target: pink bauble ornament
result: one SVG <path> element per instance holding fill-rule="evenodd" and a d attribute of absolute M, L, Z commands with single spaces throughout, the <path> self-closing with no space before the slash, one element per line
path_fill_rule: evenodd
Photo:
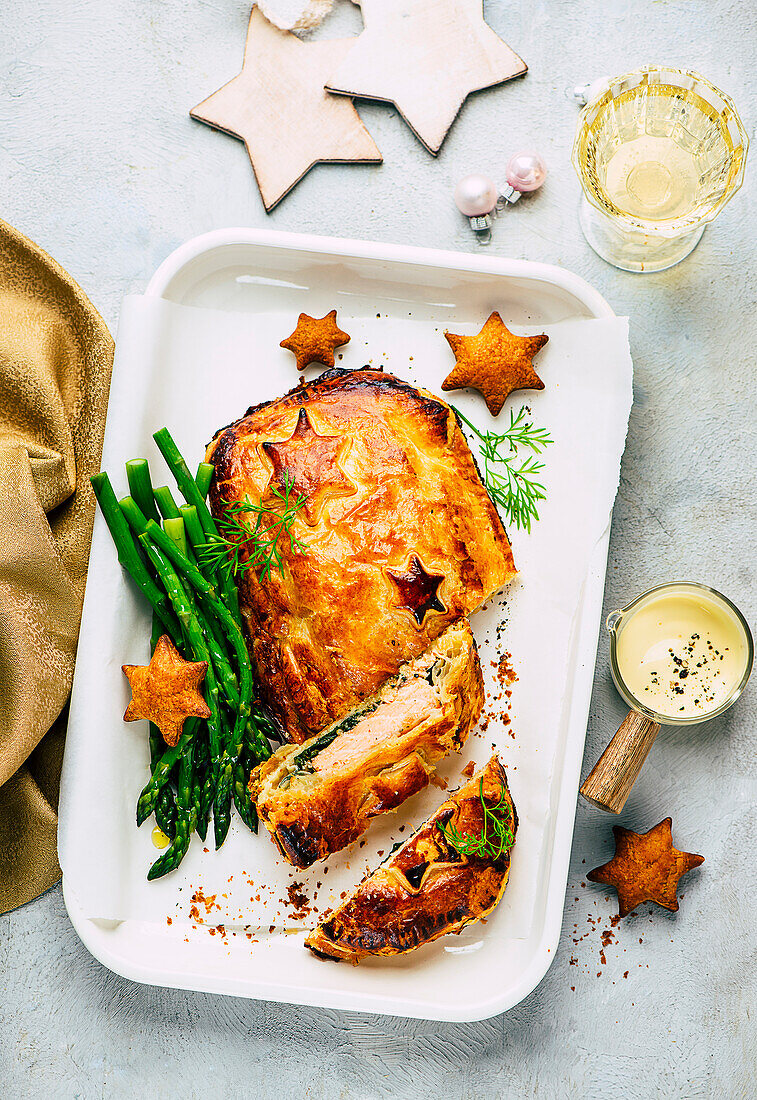
<path fill-rule="evenodd" d="M 481 217 L 490 213 L 495 207 L 498 197 L 497 190 L 493 182 L 483 175 L 473 174 L 462 179 L 457 185 L 454 192 L 454 198 L 460 212 L 468 217 Z"/>
<path fill-rule="evenodd" d="M 506 168 L 506 178 L 509 185 L 515 190 L 522 193 L 535 191 L 541 187 L 547 177 L 547 169 L 541 157 L 534 152 L 520 152 L 512 157 Z"/>

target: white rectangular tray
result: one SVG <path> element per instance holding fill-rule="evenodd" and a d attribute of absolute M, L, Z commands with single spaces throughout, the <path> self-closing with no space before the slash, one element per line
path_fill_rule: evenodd
<path fill-rule="evenodd" d="M 131 919 L 118 922 L 87 919 L 64 873 L 64 898 L 74 927 L 92 954 L 116 973 L 147 983 L 296 1003 L 454 1021 L 482 1019 L 513 1007 L 537 985 L 554 958 L 559 938 L 579 778 L 592 685 L 610 528 L 594 550 L 580 610 L 569 687 L 569 722 L 550 794 L 553 813 L 545 843 L 551 856 L 533 926 L 526 938 L 500 944 L 493 981 L 489 959 L 485 983 L 477 970 L 485 960 L 463 952 L 447 958 L 455 996 L 437 996 L 425 986 L 419 991 L 404 969 L 353 968 L 324 964 L 304 974 L 302 947 L 286 936 L 259 943 L 253 950 L 243 935 L 229 937 L 227 943 L 187 924 L 167 926 Z M 151 280 L 146 294 L 184 305 L 255 313 L 274 309 L 307 310 L 315 315 L 337 306 L 344 315 L 375 316 L 377 310 L 445 323 L 482 318 L 497 307 L 512 321 L 540 325 L 569 319 L 613 317 L 608 303 L 579 277 L 552 266 L 499 259 L 489 254 L 463 254 L 245 229 L 217 231 L 192 240 L 168 257 Z M 77 779 L 65 772 L 61 810 L 61 830 L 66 830 L 66 805 Z"/>

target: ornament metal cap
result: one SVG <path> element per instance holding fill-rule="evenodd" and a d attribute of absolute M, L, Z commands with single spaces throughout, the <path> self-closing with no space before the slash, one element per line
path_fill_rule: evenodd
<path fill-rule="evenodd" d="M 523 193 L 517 190 L 509 184 L 506 183 L 501 189 L 498 199 L 498 208 L 503 210 L 506 204 L 513 204 L 521 198 Z"/>
<path fill-rule="evenodd" d="M 603 76 L 588 83 L 576 86 L 569 90 L 568 97 L 576 102 L 579 106 L 583 107 L 604 93 L 610 83 L 610 77 Z"/>

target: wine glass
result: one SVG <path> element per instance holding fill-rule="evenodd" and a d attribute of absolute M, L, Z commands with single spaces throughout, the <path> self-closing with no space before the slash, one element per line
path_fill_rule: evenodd
<path fill-rule="evenodd" d="M 730 98 L 696 72 L 664 67 L 646 67 L 612 79 L 581 112 L 571 159 L 584 191 L 579 220 L 588 243 L 604 259 L 620 269 L 637 272 L 659 271 L 677 264 L 691 252 L 703 234 L 706 223 L 714 219 L 743 182 L 748 143 L 746 132 Z"/>

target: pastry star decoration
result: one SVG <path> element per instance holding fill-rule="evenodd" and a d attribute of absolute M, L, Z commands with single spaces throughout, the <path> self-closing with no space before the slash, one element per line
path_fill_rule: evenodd
<path fill-rule="evenodd" d="M 446 608 L 437 596 L 437 591 L 444 579 L 443 575 L 432 575 L 427 572 L 417 556 L 412 555 L 407 571 L 401 573 L 387 569 L 387 573 L 398 589 L 401 601 L 400 606 L 410 611 L 415 618 L 418 625 L 422 625 L 426 613 L 430 611 L 446 612 Z"/>
<path fill-rule="evenodd" d="M 306 410 L 301 408 L 293 433 L 289 439 L 279 442 L 265 442 L 262 446 L 273 467 L 270 485 L 283 491 L 288 487 L 292 495 L 304 497 L 304 511 L 307 523 L 315 525 L 326 499 L 353 495 L 357 491 L 355 486 L 344 474 L 338 463 L 348 443 L 342 436 L 322 436 L 315 432 L 310 423 Z"/>
<path fill-rule="evenodd" d="M 672 845 L 672 821 L 669 816 L 645 834 L 638 834 L 619 826 L 614 827 L 616 850 L 613 859 L 606 864 L 588 873 L 589 880 L 615 886 L 618 896 L 620 917 L 625 916 L 641 903 L 651 901 L 671 911 L 677 911 L 679 907 L 676 892 L 680 877 L 704 862 L 704 856 L 680 851 Z"/>
<path fill-rule="evenodd" d="M 293 333 L 279 344 L 289 350 L 295 355 L 297 371 L 301 372 L 312 363 L 317 362 L 331 368 L 335 365 L 334 353 L 335 349 L 349 342 L 350 336 L 339 328 L 336 322 L 337 312 L 334 308 L 322 318 L 314 318 L 302 312 L 299 316 L 298 323 Z"/>
<path fill-rule="evenodd" d="M 124 715 L 124 721 L 149 720 L 157 726 L 167 745 L 172 746 L 178 742 L 187 717 L 208 718 L 211 712 L 199 689 L 208 667 L 206 662 L 192 662 L 184 660 L 166 635 L 161 635 L 148 666 L 123 665 L 122 670 L 129 681 L 132 697 Z"/>
<path fill-rule="evenodd" d="M 479 333 L 471 337 L 445 332 L 445 336 L 456 357 L 455 367 L 442 384 L 442 389 L 447 391 L 469 386 L 475 388 L 483 395 L 490 413 L 494 416 L 498 415 L 510 393 L 520 389 L 544 389 L 544 384 L 533 369 L 532 358 L 549 341 L 546 334 L 524 337 L 511 333 L 504 324 L 499 313 L 495 311 L 490 316 Z"/>
<path fill-rule="evenodd" d="M 327 88 L 338 93 L 393 102 L 414 132 L 433 154 L 437 153 L 448 130 L 469 93 L 500 83 L 527 71 L 527 65 L 484 23 L 482 0 L 361 0 L 365 29 L 343 61 L 328 75 Z"/>
<path fill-rule="evenodd" d="M 354 44 L 354 39 L 304 43 L 294 35 L 271 26 L 256 6 L 251 12 L 242 72 L 189 112 L 192 117 L 241 138 L 245 142 L 267 212 L 319 161 L 381 163 L 381 154 L 350 101 L 326 94 L 323 84 Z"/>

